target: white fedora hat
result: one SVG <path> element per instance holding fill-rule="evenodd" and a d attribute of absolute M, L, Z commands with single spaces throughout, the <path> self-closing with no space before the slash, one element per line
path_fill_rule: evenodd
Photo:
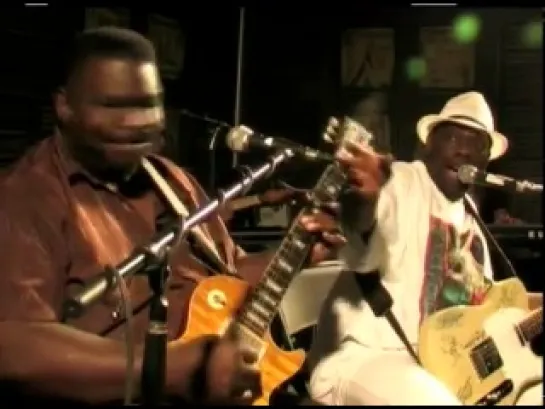
<path fill-rule="evenodd" d="M 434 126 L 442 122 L 452 122 L 456 123 L 485 132 L 491 137 L 491 143 L 490 160 L 496 159 L 502 156 L 506 151 L 508 147 L 508 139 L 502 134 L 496 131 L 495 132 L 494 121 L 491 110 L 482 94 L 478 92 L 470 91 L 456 96 L 450 99 L 445 105 L 439 114 L 426 115 L 418 121 L 416 130 L 421 141 L 425 144 L 427 140 L 429 133 Z"/>

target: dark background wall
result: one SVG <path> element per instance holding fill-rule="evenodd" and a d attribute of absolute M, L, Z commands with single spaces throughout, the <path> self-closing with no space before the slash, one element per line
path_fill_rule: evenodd
<path fill-rule="evenodd" d="M 263 132 L 285 136 L 316 147 L 327 117 L 334 113 L 350 110 L 350 101 L 359 91 L 342 89 L 340 85 L 340 54 L 341 34 L 344 29 L 358 27 L 390 27 L 395 29 L 395 62 L 393 83 L 383 90 L 388 94 L 392 149 L 401 159 L 411 159 L 416 147 L 415 123 L 421 115 L 439 111 L 447 98 L 463 90 L 444 90 L 424 89 L 406 77 L 404 65 L 409 58 L 420 54 L 419 27 L 449 25 L 461 9 L 418 9 L 410 8 L 381 10 L 369 7 L 336 10 L 304 9 L 300 11 L 261 6 L 246 9 L 241 115 L 241 121 Z M 542 177 L 542 119 L 543 71 L 542 48 L 533 49 L 522 47 L 520 41 L 522 26 L 531 21 L 542 21 L 541 9 L 511 9 L 472 10 L 481 18 L 482 26 L 476 45 L 475 79 L 473 88 L 485 94 L 498 117 L 498 128 L 509 136 L 513 150 L 494 166 L 494 170 L 539 181 Z M 0 163 L 4 168 L 15 159 L 31 144 L 49 133 L 52 125 L 50 95 L 58 70 L 57 63 L 65 43 L 84 23 L 84 10 L 63 10 L 51 8 L 13 9 L 0 12 L 0 44 L 4 52 L 0 85 Z M 148 13 L 157 13 L 179 20 L 186 39 L 183 71 L 177 80 L 165 81 L 167 107 L 182 108 L 232 122 L 234 113 L 239 13 L 237 9 L 216 7 L 202 10 L 150 9 L 131 12 L 130 26 L 146 34 Z M 171 155 L 206 184 L 210 167 L 207 147 L 210 129 L 201 121 L 182 115 L 177 151 Z M 541 220 L 541 203 L 532 198 L 505 202 L 514 212 L 536 221 Z M 224 174 L 232 162 L 227 151 L 217 155 L 217 173 Z"/>

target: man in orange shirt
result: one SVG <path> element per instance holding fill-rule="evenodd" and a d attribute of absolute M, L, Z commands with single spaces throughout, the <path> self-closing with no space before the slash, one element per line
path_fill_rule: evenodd
<path fill-rule="evenodd" d="M 4 395 L 33 396 L 99 404 L 122 399 L 125 379 L 125 354 L 118 323 L 122 320 L 119 297 L 115 291 L 89 310 L 81 319 L 62 324 L 61 304 L 74 288 L 101 271 L 105 265 L 116 265 L 127 257 L 136 246 L 146 244 L 156 232 L 158 219 L 171 216 L 171 210 L 141 166 L 145 156 L 191 212 L 205 202 L 206 198 L 201 187 L 192 177 L 166 159 L 154 154 L 161 145 L 164 126 L 163 94 L 153 47 L 147 39 L 133 31 L 113 28 L 89 30 L 78 37 L 64 86 L 56 95 L 55 107 L 59 125 L 55 135 L 41 142 L 24 156 L 5 178 L 0 203 L 0 355 L 0 373 Z M 185 344 L 170 342 L 167 348 L 166 391 L 168 395 L 202 403 L 240 403 L 242 392 L 255 386 L 255 375 L 242 362 L 239 350 L 233 341 L 203 339 Z M 172 271 L 166 292 L 170 302 L 168 321 L 169 340 L 179 336 L 188 299 L 196 283 L 211 273 L 194 257 L 191 246 L 183 242 L 173 250 L 169 261 Z M 205 236 L 213 242 L 226 265 L 234 269 L 251 284 L 256 284 L 270 259 L 270 254 L 247 255 L 233 242 L 217 213 L 201 226 Z M 135 372 L 139 374 L 142 362 L 142 346 L 148 323 L 148 312 L 144 307 L 149 296 L 148 284 L 142 276 L 125 280 L 137 312 L 134 318 L 134 337 L 140 343 L 136 349 Z M 301 221 L 307 230 L 317 232 L 322 240 L 311 251 L 310 262 L 318 262 L 326 257 L 330 247 L 343 243 L 343 238 L 336 233 L 333 219 L 323 213 Z M 198 386 L 204 390 L 200 399 L 195 396 L 195 375 L 203 367 L 207 376 Z"/>

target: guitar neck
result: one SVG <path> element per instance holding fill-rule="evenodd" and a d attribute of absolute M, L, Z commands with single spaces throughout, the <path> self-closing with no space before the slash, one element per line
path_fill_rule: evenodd
<path fill-rule="evenodd" d="M 331 164 L 326 169 L 310 195 L 311 206 L 304 207 L 296 218 L 265 271 L 263 277 L 258 284 L 241 310 L 237 318 L 237 323 L 261 338 L 266 334 L 273 318 L 276 314 L 284 295 L 292 280 L 302 267 L 308 256 L 310 250 L 315 242 L 315 236 L 305 230 L 300 223 L 301 216 L 326 203 L 337 199 L 345 182 L 345 175 L 337 164 Z"/>
<path fill-rule="evenodd" d="M 528 342 L 530 341 L 542 332 L 543 316 L 543 308 L 541 307 L 531 312 L 525 319 L 524 319 L 517 325 L 517 329 L 525 341 Z"/>

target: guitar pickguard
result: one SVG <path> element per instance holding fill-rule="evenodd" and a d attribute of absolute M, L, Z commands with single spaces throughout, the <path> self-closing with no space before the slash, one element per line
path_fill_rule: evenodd
<path fill-rule="evenodd" d="M 511 405 L 515 403 L 517 396 L 530 379 L 542 379 L 543 374 L 542 359 L 536 356 L 530 349 L 527 341 L 542 329 L 542 309 L 529 313 L 527 307 L 527 296 L 521 282 L 516 279 L 509 279 L 494 284 L 481 305 L 453 307 L 437 312 L 423 321 L 420 329 L 419 344 L 419 353 L 423 367 L 439 379 L 466 405 Z"/>

